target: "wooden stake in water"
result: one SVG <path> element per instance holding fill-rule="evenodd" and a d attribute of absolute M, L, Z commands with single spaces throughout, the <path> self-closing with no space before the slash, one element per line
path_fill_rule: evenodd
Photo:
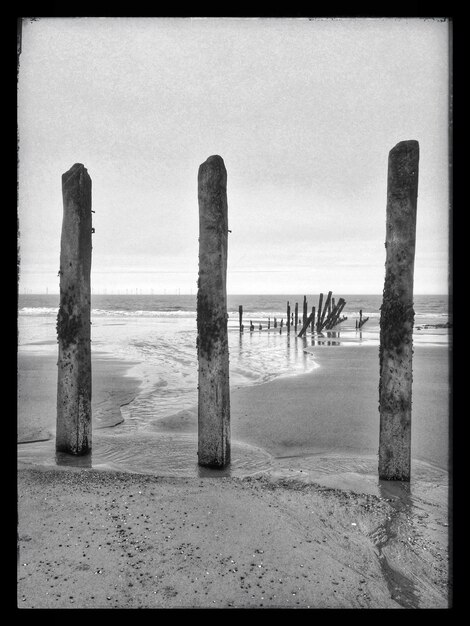
<path fill-rule="evenodd" d="M 286 320 L 287 327 L 287 331 L 290 332 L 290 322 L 291 320 L 290 305 L 288 300 L 287 305 L 287 322 Z"/>
<path fill-rule="evenodd" d="M 243 314 L 243 306 L 241 305 L 239 305 L 239 328 L 240 332 L 242 332 L 243 326 L 242 322 Z"/>
<path fill-rule="evenodd" d="M 380 479 L 409 481 L 411 470 L 411 427 L 413 327 L 414 321 L 413 292 L 419 153 L 419 143 L 412 140 L 398 143 L 389 153 L 386 223 L 386 268 L 380 322 L 380 347 L 379 351 L 380 367 L 379 398 L 380 423 L 379 446 L 379 475 Z"/>
<path fill-rule="evenodd" d="M 297 332 L 298 320 L 298 302 L 296 302 L 294 312 L 295 310 L 294 317 L 294 324 L 295 332 Z"/>
<path fill-rule="evenodd" d="M 317 332 L 320 332 L 321 328 L 322 305 L 323 299 L 323 293 L 320 293 L 319 300 L 317 316 Z"/>
<path fill-rule="evenodd" d="M 198 463 L 202 466 L 217 467 L 221 468 L 230 463 L 230 413 L 229 358 L 227 326 L 227 300 L 226 289 L 228 230 L 228 213 L 226 187 L 227 183 L 227 172 L 222 158 L 218 155 L 209 157 L 199 168 L 198 179 L 199 222 L 199 272 L 197 301 L 198 393 Z"/>
<path fill-rule="evenodd" d="M 313 312 L 306 320 L 303 325 L 301 330 L 299 333 L 298 337 L 302 337 L 305 333 L 312 320 Z"/>
<path fill-rule="evenodd" d="M 328 311 L 328 315 L 331 311 L 330 306 L 330 304 L 332 293 L 333 292 L 329 291 L 324 305 L 320 321 L 319 328 L 319 332 L 322 330 L 325 325 L 325 321 L 327 313 Z"/>
<path fill-rule="evenodd" d="M 91 298 L 90 279 L 91 270 L 92 202 L 92 182 L 85 167 L 77 163 L 62 176 L 63 214 L 60 259 L 60 300 L 57 320 L 58 358 L 57 415 L 56 434 L 56 450 L 75 455 L 84 455 L 92 450 L 92 413 L 91 408 L 92 386 L 91 368 L 90 303 Z"/>

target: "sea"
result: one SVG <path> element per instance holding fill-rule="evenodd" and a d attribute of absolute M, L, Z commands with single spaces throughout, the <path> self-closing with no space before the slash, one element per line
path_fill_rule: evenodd
<path fill-rule="evenodd" d="M 196 295 L 114 294 L 92 294 L 91 330 L 92 354 L 112 357 L 129 363 L 128 375 L 140 380 L 138 392 L 132 402 L 122 409 L 123 421 L 143 433 L 150 423 L 192 408 L 197 404 Z M 302 339 L 296 338 L 302 327 L 303 302 L 305 296 L 308 315 L 314 306 L 317 312 L 320 298 L 318 294 L 228 295 L 227 301 L 231 388 L 262 384 L 279 378 L 296 376 L 314 371 L 319 365 L 315 355 L 321 350 L 344 349 L 353 346 L 379 346 L 381 295 L 362 295 L 332 294 L 337 302 L 342 297 L 346 303 L 341 314 L 343 321 L 332 329 L 319 334 L 308 328 Z M 57 354 L 56 320 L 59 304 L 59 294 L 18 294 L 18 351 L 24 354 Z M 438 349 L 451 345 L 452 315 L 448 295 L 414 295 L 415 320 L 413 338 L 414 345 Z M 288 302 L 292 313 L 298 308 L 298 326 L 287 331 L 286 320 Z M 239 307 L 243 308 L 243 332 L 240 332 Z M 361 329 L 356 328 L 360 319 L 366 320 Z"/>

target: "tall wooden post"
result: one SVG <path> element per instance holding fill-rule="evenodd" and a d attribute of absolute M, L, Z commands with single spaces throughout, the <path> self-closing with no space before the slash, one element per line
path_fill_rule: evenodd
<path fill-rule="evenodd" d="M 303 303 L 303 314 L 302 323 L 304 324 L 306 320 L 308 317 L 308 310 L 307 299 L 305 295 L 304 294 Z"/>
<path fill-rule="evenodd" d="M 298 302 L 296 302 L 294 312 L 295 310 L 294 317 L 294 322 L 295 332 L 297 332 L 298 320 Z"/>
<path fill-rule="evenodd" d="M 288 300 L 287 305 L 287 323 L 286 321 L 287 327 L 287 331 L 290 332 L 290 322 L 291 320 L 290 305 Z"/>
<path fill-rule="evenodd" d="M 239 305 L 239 329 L 241 333 L 243 329 L 242 319 L 243 317 L 243 306 L 241 305 Z"/>
<path fill-rule="evenodd" d="M 317 332 L 320 332 L 321 326 L 322 303 L 323 301 L 323 293 L 320 293 L 319 300 L 317 316 Z"/>
<path fill-rule="evenodd" d="M 227 302 L 226 287 L 228 232 L 228 213 L 226 187 L 227 183 L 227 174 L 223 160 L 219 155 L 209 157 L 199 168 L 198 179 L 199 224 L 199 272 L 197 301 L 198 393 L 198 462 L 200 466 L 223 467 L 230 463 L 230 412 L 229 359 L 227 325 Z"/>
<path fill-rule="evenodd" d="M 319 330 L 319 332 L 323 329 L 326 316 L 327 312 L 331 312 L 330 308 L 330 304 L 332 293 L 333 292 L 329 291 L 323 309 L 320 321 Z"/>
<path fill-rule="evenodd" d="M 313 305 L 312 310 L 312 317 L 311 326 L 311 330 L 312 334 L 314 332 L 315 324 L 315 308 Z"/>
<path fill-rule="evenodd" d="M 379 394 L 380 427 L 379 442 L 379 479 L 410 481 L 411 459 L 411 419 L 412 375 L 412 336 L 414 320 L 413 291 L 419 152 L 419 143 L 412 140 L 398 143 L 389 153 L 386 228 L 386 268 L 380 322 L 380 371 Z"/>
<path fill-rule="evenodd" d="M 90 276 L 91 272 L 92 200 L 92 184 L 91 179 L 85 167 L 77 163 L 62 176 L 63 214 L 60 259 L 60 300 L 57 320 L 58 358 L 57 415 L 56 432 L 56 451 L 77 455 L 84 455 L 92 450 L 92 423 L 91 400 L 92 392 L 90 319 L 91 299 Z"/>

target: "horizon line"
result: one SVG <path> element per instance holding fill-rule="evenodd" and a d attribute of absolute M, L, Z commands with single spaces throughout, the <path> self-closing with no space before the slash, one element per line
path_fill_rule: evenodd
<path fill-rule="evenodd" d="M 127 296 L 142 296 L 146 295 L 153 296 L 165 296 L 169 297 L 190 296 L 197 296 L 197 292 L 167 293 L 154 293 L 145 291 L 140 293 L 131 292 L 129 293 L 115 292 L 115 291 L 107 293 L 99 291 L 100 292 L 92 292 L 90 296 L 99 295 L 103 295 L 108 296 L 112 295 Z M 239 292 L 235 293 L 228 292 L 226 296 L 289 296 L 310 295 L 318 295 L 321 293 L 329 293 L 325 290 L 316 293 L 312 292 L 261 292 L 243 293 Z M 365 296 L 382 296 L 384 293 L 370 292 L 341 292 L 345 295 L 352 296 L 364 295 Z M 450 297 L 452 293 L 416 292 L 412 295 L 419 296 L 445 296 Z M 33 295 L 60 295 L 60 291 L 48 292 L 41 292 L 18 293 L 18 296 Z"/>

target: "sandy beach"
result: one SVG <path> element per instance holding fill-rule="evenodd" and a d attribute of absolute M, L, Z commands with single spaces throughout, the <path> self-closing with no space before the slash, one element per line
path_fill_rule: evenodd
<path fill-rule="evenodd" d="M 266 384 L 232 389 L 232 467 L 222 472 L 199 469 L 196 462 L 197 437 L 195 408 L 154 423 L 145 433 L 121 426 L 102 429 L 103 420 L 119 422 L 120 406 L 129 402 L 138 390 L 139 381 L 126 375 L 126 363 L 99 355 L 94 360 L 93 410 L 101 419 L 95 421 L 92 459 L 55 459 L 53 438 L 34 444 L 19 444 L 18 607 L 23 608 L 170 608 L 183 607 L 252 608 L 446 608 L 449 604 L 449 522 L 446 445 L 433 448 L 426 438 L 426 422 L 434 424 L 429 440 L 447 436 L 447 352 L 444 348 L 420 347 L 415 351 L 413 473 L 410 485 L 378 481 L 376 452 L 378 431 L 376 347 L 348 347 L 343 349 L 324 349 L 316 353 L 320 367 L 307 375 L 284 377 Z M 19 436 L 31 442 L 27 416 L 32 414 L 35 433 L 53 434 L 55 415 L 55 360 L 52 356 L 20 355 Z M 441 420 L 434 420 L 429 412 L 440 412 Z M 345 406 L 350 422 L 344 429 Z"/>
<path fill-rule="evenodd" d="M 275 482 L 266 477 L 238 479 L 231 478 L 177 479 L 106 471 L 26 468 L 19 473 L 19 518 L 18 603 L 19 607 L 96 608 L 252 607 L 313 608 L 378 608 L 447 607 L 446 518 L 436 513 L 431 500 L 418 507 L 396 507 L 393 499 L 289 481 Z"/>

